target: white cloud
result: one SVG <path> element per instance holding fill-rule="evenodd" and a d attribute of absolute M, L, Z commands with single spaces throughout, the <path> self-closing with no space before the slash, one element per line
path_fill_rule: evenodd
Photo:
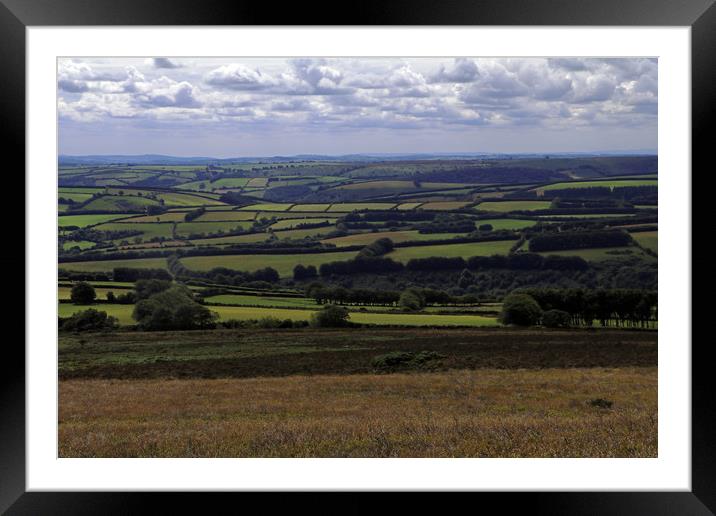
<path fill-rule="evenodd" d="M 526 58 L 522 59 L 471 58 L 439 59 L 326 58 L 322 59 L 184 59 L 181 65 L 165 58 L 129 59 L 117 60 L 60 60 L 58 71 L 58 107 L 61 119 L 78 123 L 103 123 L 108 127 L 120 119 L 142 126 L 165 123 L 191 132 L 199 127 L 233 127 L 236 123 L 245 130 L 290 130 L 294 131 L 379 129 L 453 132 L 478 126 L 501 128 L 538 128 L 560 130 L 588 127 L 644 127 L 646 131 L 655 132 L 658 97 L 657 60 L 651 59 Z"/>

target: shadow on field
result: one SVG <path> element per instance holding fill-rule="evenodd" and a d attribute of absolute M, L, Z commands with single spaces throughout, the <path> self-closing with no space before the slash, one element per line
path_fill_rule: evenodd
<path fill-rule="evenodd" d="M 657 333 L 648 331 L 588 330 L 564 331 L 496 329 L 426 329 L 413 328 L 384 330 L 368 329 L 330 330 L 226 330 L 183 332 L 122 332 L 106 334 L 61 335 L 59 345 L 59 379 L 84 378 L 239 378 L 331 374 L 359 374 L 394 371 L 381 366 L 381 357 L 392 353 L 436 357 L 430 360 L 405 360 L 394 370 L 407 371 L 470 369 L 519 369 L 621 367 L 648 367 L 657 365 Z"/>

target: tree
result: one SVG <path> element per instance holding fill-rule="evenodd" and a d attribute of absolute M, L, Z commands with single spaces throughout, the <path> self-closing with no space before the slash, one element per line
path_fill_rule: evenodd
<path fill-rule="evenodd" d="M 76 313 L 62 323 L 60 329 L 67 331 L 107 331 L 116 329 L 118 326 L 117 318 L 108 316 L 106 312 L 93 309 L 88 309 Z"/>
<path fill-rule="evenodd" d="M 475 277 L 468 269 L 464 269 L 461 274 L 458 280 L 458 287 L 464 289 L 474 284 L 475 282 Z"/>
<path fill-rule="evenodd" d="M 153 294 L 148 298 L 139 300 L 135 306 L 132 316 L 137 322 L 140 328 L 146 330 L 183 330 L 213 328 L 218 315 L 195 301 L 190 290 L 183 286 L 176 285 L 168 289 Z"/>
<path fill-rule="evenodd" d="M 93 303 L 96 297 L 96 293 L 93 287 L 89 283 L 85 282 L 78 282 L 72 287 L 71 294 L 71 301 L 75 304 L 89 304 Z"/>
<path fill-rule="evenodd" d="M 552 328 L 568 328 L 571 324 L 571 318 L 569 313 L 565 311 L 557 309 L 552 309 L 544 312 L 542 319 L 542 324 L 547 327 Z"/>
<path fill-rule="evenodd" d="M 311 327 L 341 327 L 347 325 L 349 314 L 348 310 L 344 307 L 333 305 L 328 305 L 321 310 L 314 313 L 311 318 L 310 323 Z"/>
<path fill-rule="evenodd" d="M 314 279 L 318 276 L 316 268 L 312 265 L 306 266 L 299 264 L 294 267 L 293 274 L 294 280 L 299 280 Z"/>
<path fill-rule="evenodd" d="M 542 314 L 542 310 L 537 302 L 529 295 L 521 293 L 513 293 L 504 298 L 500 321 L 504 324 L 523 326 L 529 326 L 539 324 Z"/>
<path fill-rule="evenodd" d="M 425 305 L 425 299 L 421 292 L 415 289 L 406 289 L 401 295 L 399 301 L 399 305 L 403 308 L 408 310 L 415 311 L 422 309 Z"/>
<path fill-rule="evenodd" d="M 137 281 L 136 281 L 134 289 L 136 294 L 136 298 L 140 300 L 149 298 L 153 295 L 171 288 L 172 284 L 170 281 L 157 279 L 142 279 Z"/>

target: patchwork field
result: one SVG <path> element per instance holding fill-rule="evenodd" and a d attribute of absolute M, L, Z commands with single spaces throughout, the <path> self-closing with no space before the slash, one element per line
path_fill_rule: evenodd
<path fill-rule="evenodd" d="M 193 270 L 204 271 L 217 267 L 225 267 L 236 270 L 253 271 L 267 267 L 272 267 L 283 277 L 290 277 L 293 273 L 293 268 L 298 264 L 319 266 L 324 263 L 351 259 L 357 254 L 356 250 L 346 252 L 337 252 L 291 255 L 271 255 L 263 254 L 241 255 L 229 255 L 190 257 L 181 258 L 181 262 L 188 268 Z"/>
<path fill-rule="evenodd" d="M 362 233 L 339 237 L 326 239 L 321 242 L 328 244 L 332 244 L 338 247 L 358 245 L 367 245 L 381 238 L 389 238 L 395 243 L 410 241 L 418 241 L 441 240 L 464 236 L 464 234 L 458 233 L 432 233 L 422 234 L 415 230 L 410 230 L 406 231 L 396 231 L 374 232 Z"/>
<path fill-rule="evenodd" d="M 126 214 L 87 214 L 85 215 L 63 215 L 58 217 L 58 227 L 64 227 L 71 226 L 84 227 L 96 225 L 105 222 L 126 217 Z"/>
<path fill-rule="evenodd" d="M 58 268 L 73 271 L 93 272 L 104 271 L 110 272 L 117 267 L 146 268 L 154 268 L 167 269 L 167 263 L 165 258 L 142 258 L 140 259 L 114 260 L 85 261 L 83 262 L 66 262 L 58 264 Z"/>
<path fill-rule="evenodd" d="M 261 211 L 280 211 L 280 212 L 288 210 L 293 205 L 289 204 L 267 203 L 261 204 L 255 204 L 239 208 L 240 210 Z"/>
<path fill-rule="evenodd" d="M 462 208 L 470 204 L 470 202 L 454 201 L 440 201 L 436 202 L 429 202 L 423 203 L 419 208 L 425 210 L 430 210 L 447 211 Z"/>
<path fill-rule="evenodd" d="M 638 242 L 642 247 L 649 249 L 655 252 L 658 252 L 658 231 L 648 231 L 644 232 L 637 232 L 631 233 L 632 238 Z"/>
<path fill-rule="evenodd" d="M 387 255 L 391 259 L 405 263 L 411 259 L 418 258 L 426 258 L 435 256 L 446 257 L 460 257 L 467 258 L 473 256 L 487 256 L 495 254 L 507 254 L 516 241 L 508 240 L 506 241 L 482 242 L 432 245 L 409 247 L 397 248 Z"/>
<path fill-rule="evenodd" d="M 656 186 L 659 182 L 655 179 L 635 179 L 633 180 L 620 180 L 598 181 L 581 181 L 558 183 L 552 184 L 537 188 L 538 191 L 547 191 L 561 189 L 583 188 L 594 187 L 608 187 L 612 188 L 617 187 L 642 186 Z"/>
<path fill-rule="evenodd" d="M 550 208 L 552 202 L 546 201 L 485 201 L 478 204 L 475 209 L 479 210 L 505 213 L 513 211 L 530 211 Z"/>
<path fill-rule="evenodd" d="M 350 212 L 358 210 L 388 210 L 396 207 L 395 203 L 335 203 L 330 206 L 327 211 L 330 212 Z"/>
<path fill-rule="evenodd" d="M 296 218 L 294 219 L 286 219 L 276 222 L 269 227 L 273 230 L 277 230 L 290 229 L 302 224 L 315 224 L 325 222 L 335 223 L 337 219 L 333 218 Z"/>

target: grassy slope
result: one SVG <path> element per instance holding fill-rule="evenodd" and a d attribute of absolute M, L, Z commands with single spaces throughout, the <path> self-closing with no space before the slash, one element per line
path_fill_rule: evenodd
<path fill-rule="evenodd" d="M 658 451 L 657 430 L 657 370 L 645 368 L 510 371 L 490 369 L 419 374 L 332 376 L 206 380 L 81 380 L 59 382 L 59 457 L 656 457 Z M 601 409 L 588 404 L 597 397 L 615 401 L 614 409 Z"/>

